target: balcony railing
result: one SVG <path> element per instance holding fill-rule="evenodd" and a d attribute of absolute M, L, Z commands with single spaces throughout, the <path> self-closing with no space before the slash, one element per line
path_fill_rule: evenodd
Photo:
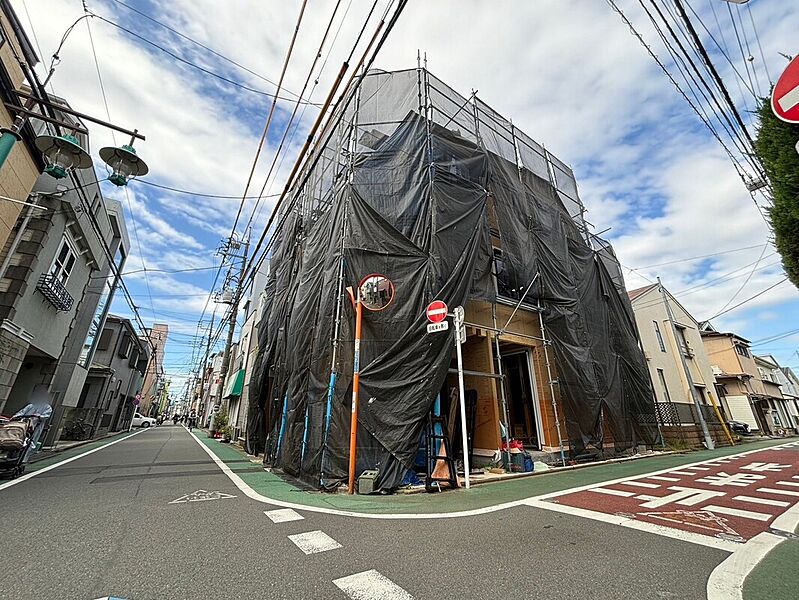
<path fill-rule="evenodd" d="M 74 300 L 60 280 L 54 275 L 48 273 L 42 275 L 39 279 L 36 289 L 59 311 L 69 311 L 73 304 Z"/>

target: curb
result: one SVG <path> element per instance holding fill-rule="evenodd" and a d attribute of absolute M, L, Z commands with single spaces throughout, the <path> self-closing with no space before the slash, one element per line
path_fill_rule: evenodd
<path fill-rule="evenodd" d="M 87 440 L 78 441 L 71 445 L 56 449 L 41 450 L 30 459 L 28 464 L 34 464 L 41 461 L 56 457 L 58 455 L 66 451 L 82 447 L 95 442 L 98 442 L 127 433 L 131 433 L 128 431 L 119 431 L 107 434 L 102 437 L 94 438 Z"/>

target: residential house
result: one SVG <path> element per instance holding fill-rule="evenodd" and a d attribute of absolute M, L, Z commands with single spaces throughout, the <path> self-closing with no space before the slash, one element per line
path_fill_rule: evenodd
<path fill-rule="evenodd" d="M 36 90 L 36 83 L 29 79 L 31 71 L 39 60 L 14 11 L 9 0 L 0 0 L 0 101 L 0 128 L 7 130 L 13 126 L 16 115 L 4 103 L 21 106 L 26 102 L 15 93 L 19 90 Z M 23 209 L 29 210 L 24 205 L 34 184 L 45 165 L 41 153 L 35 146 L 36 133 L 31 124 L 26 123 L 20 133 L 20 140 L 15 144 L 0 171 L 0 250 L 6 252 L 6 246 L 11 240 L 11 233 Z M 21 62 L 28 66 L 23 68 Z"/>
<path fill-rule="evenodd" d="M 790 408 L 793 403 L 792 398 L 784 396 L 781 382 L 785 377 L 777 360 L 771 355 L 764 356 L 754 356 L 755 361 L 758 371 L 759 378 L 762 383 L 766 398 L 764 402 L 764 412 L 773 432 L 795 428 Z"/>
<path fill-rule="evenodd" d="M 783 395 L 788 401 L 788 411 L 791 418 L 792 426 L 799 434 L 799 379 L 790 367 L 782 367 L 777 375 L 778 381 L 780 384 Z"/>
<path fill-rule="evenodd" d="M 163 388 L 164 365 L 163 360 L 169 331 L 168 324 L 160 323 L 154 323 L 152 328 L 146 329 L 146 338 L 153 348 L 147 368 L 141 396 L 140 412 L 145 415 L 157 417 Z"/>
<path fill-rule="evenodd" d="M 728 444 L 727 439 L 713 405 L 720 406 L 713 370 L 702 340 L 699 324 L 666 288 L 656 283 L 629 292 L 630 299 L 653 386 L 662 432 L 665 438 L 683 440 L 694 446 L 701 444 L 704 440 L 700 418 L 704 419 L 715 444 Z"/>
<path fill-rule="evenodd" d="M 702 340 L 714 371 L 722 405 L 728 419 L 748 424 L 751 431 L 767 434 L 773 433 L 774 423 L 771 413 L 771 401 L 779 391 L 779 386 L 770 381 L 764 384 L 756 361 L 750 349 L 748 340 L 731 332 L 719 332 L 708 323 L 702 325 Z"/>
<path fill-rule="evenodd" d="M 149 345 L 139 338 L 130 319 L 110 314 L 106 318 L 88 374 L 77 406 L 65 419 L 80 419 L 93 425 L 96 434 L 122 430 L 128 428 L 136 407 L 136 399 L 140 393 L 150 353 Z"/>
<path fill-rule="evenodd" d="M 64 411 L 77 406 L 89 368 L 94 339 L 115 285 L 111 272 L 120 270 L 128 253 L 129 245 L 121 203 L 103 198 L 94 169 L 88 168 L 71 172 L 69 178 L 60 182 L 45 174 L 41 175 L 34 186 L 41 208 L 33 213 L 28 223 L 20 217 L 15 227 L 22 228 L 21 241 L 10 259 L 10 265 L 0 283 L 0 334 L 6 347 L 5 372 L 0 380 L 0 412 L 11 413 L 25 404 L 35 388 L 44 389 L 51 395 L 54 411 L 46 443 L 52 443 L 59 434 Z M 80 144 L 86 148 L 88 141 L 85 136 L 77 134 Z M 59 112 L 60 119 L 77 123 L 74 118 Z M 35 122 L 36 130 L 45 130 L 44 123 Z M 65 104 L 63 100 L 51 97 L 52 101 Z"/>

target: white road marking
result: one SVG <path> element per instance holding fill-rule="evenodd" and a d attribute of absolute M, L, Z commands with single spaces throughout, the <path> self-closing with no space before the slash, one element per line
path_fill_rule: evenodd
<path fill-rule="evenodd" d="M 620 496 L 625 497 L 631 497 L 635 495 L 635 492 L 631 492 L 606 488 L 593 488 L 588 491 L 610 495 Z"/>
<path fill-rule="evenodd" d="M 785 539 L 781 537 L 770 533 L 763 532 L 757 535 L 726 559 L 712 571 L 707 584 L 707 600 L 743 600 L 742 590 L 745 578 L 770 551 Z"/>
<path fill-rule="evenodd" d="M 637 481 L 626 481 L 621 483 L 624 485 L 653 489 L 661 488 L 660 484 L 655 484 Z"/>
<path fill-rule="evenodd" d="M 799 483 L 786 481 L 777 481 L 776 483 L 777 485 L 792 486 L 799 487 Z"/>
<path fill-rule="evenodd" d="M 713 505 L 709 505 L 702 507 L 702 510 L 719 514 L 723 514 L 761 521 L 767 521 L 774 516 L 766 513 L 761 513 L 728 507 Z"/>
<path fill-rule="evenodd" d="M 374 569 L 364 572 L 337 579 L 332 582 L 353 600 L 414 600 L 412 595 Z"/>
<path fill-rule="evenodd" d="M 678 471 L 674 470 L 676 471 L 670 471 L 670 473 L 679 475 L 683 475 L 692 476 L 698 474 L 692 471 L 691 472 L 687 471 Z"/>
<path fill-rule="evenodd" d="M 21 483 L 36 476 L 84 457 L 103 449 L 123 441 L 150 429 L 151 428 L 143 428 L 138 431 L 126 436 L 119 438 L 75 456 L 53 464 L 38 470 L 34 471 L 5 483 L 0 484 L 0 491 Z"/>
<path fill-rule="evenodd" d="M 279 523 L 295 521 L 304 519 L 304 517 L 292 509 L 287 508 L 285 509 L 280 509 L 269 511 L 264 511 L 264 514 L 274 523 Z"/>
<path fill-rule="evenodd" d="M 679 480 L 681 479 L 671 477 L 655 475 L 650 475 L 645 478 L 658 480 L 660 481 L 677 482 L 681 481 Z"/>
<path fill-rule="evenodd" d="M 535 499 L 527 499 L 524 504 L 532 507 L 577 516 L 663 536 L 712 548 L 720 549 L 729 552 L 733 552 L 742 547 L 742 544 L 729 540 L 718 538 L 658 525 L 644 521 L 640 521 L 625 515 L 603 513 Z"/>
<path fill-rule="evenodd" d="M 699 466 L 695 466 L 691 468 L 694 470 L 708 471 L 712 469 L 708 467 Z M 709 463 L 705 463 L 703 464 L 707 464 Z"/>
<path fill-rule="evenodd" d="M 784 490 L 769 488 L 758 488 L 757 491 L 759 492 L 791 496 L 795 496 L 799 497 L 799 491 Z"/>
<path fill-rule="evenodd" d="M 295 545 L 307 555 L 318 553 L 341 548 L 341 544 L 320 530 L 300 534 L 290 535 L 288 537 Z"/>
<path fill-rule="evenodd" d="M 192 493 L 182 496 L 172 501 L 168 502 L 168 504 L 174 504 L 195 502 L 208 501 L 223 499 L 235 498 L 237 496 L 217 491 L 210 492 L 205 490 L 198 490 Z"/>
<path fill-rule="evenodd" d="M 732 498 L 733 500 L 737 500 L 747 502 L 758 504 L 775 506 L 782 507 L 790 506 L 790 502 L 781 501 L 741 495 Z"/>

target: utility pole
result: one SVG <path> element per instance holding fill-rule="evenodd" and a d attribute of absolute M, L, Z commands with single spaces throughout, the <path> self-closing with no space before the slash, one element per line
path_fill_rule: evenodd
<path fill-rule="evenodd" d="M 714 443 L 707 426 L 702 410 L 702 406 L 703 398 L 694 385 L 690 370 L 680 345 L 676 326 L 672 311 L 665 292 L 659 277 L 657 279 L 660 292 L 667 312 L 671 327 L 673 337 L 677 347 L 677 351 L 688 383 L 690 395 L 694 400 L 706 445 L 708 449 L 714 449 Z"/>
<path fill-rule="evenodd" d="M 236 279 L 232 297 L 227 338 L 224 351 L 220 378 L 219 393 L 215 399 L 213 414 L 215 414 L 221 404 L 222 398 L 221 396 L 224 392 L 230 360 L 230 356 L 237 319 L 238 307 L 240 300 L 243 287 L 243 278 L 247 264 L 250 242 L 250 238 L 248 234 L 244 247 L 243 255 L 236 256 L 241 259 L 241 264 L 238 275 Z M 212 437 L 215 432 L 214 420 L 213 415 L 209 430 Z M 230 243 L 232 247 L 235 241 L 231 238 Z"/>

